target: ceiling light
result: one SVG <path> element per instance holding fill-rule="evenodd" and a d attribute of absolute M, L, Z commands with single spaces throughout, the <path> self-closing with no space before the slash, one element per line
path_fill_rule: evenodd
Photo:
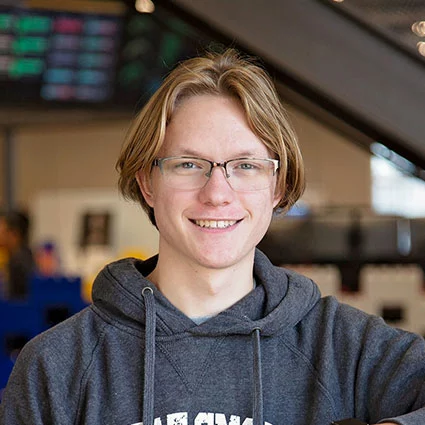
<path fill-rule="evenodd" d="M 425 56 L 425 42 L 418 42 L 417 45 L 418 50 L 421 55 L 424 56 Z"/>
<path fill-rule="evenodd" d="M 341 3 L 345 0 L 332 0 L 337 3 Z"/>
<path fill-rule="evenodd" d="M 135 4 L 135 8 L 138 12 L 143 13 L 153 13 L 155 9 L 155 8 L 154 4 L 152 0 L 136 0 Z"/>
<path fill-rule="evenodd" d="M 425 37 L 425 21 L 418 21 L 413 24 L 411 28 L 414 33 L 420 37 Z"/>

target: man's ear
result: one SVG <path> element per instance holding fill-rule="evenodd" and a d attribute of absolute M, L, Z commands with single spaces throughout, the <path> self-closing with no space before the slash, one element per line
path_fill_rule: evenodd
<path fill-rule="evenodd" d="M 154 198 L 151 179 L 150 180 L 150 175 L 148 175 L 139 171 L 138 171 L 135 176 L 140 190 L 141 191 L 144 198 L 148 205 L 153 208 L 154 206 Z"/>

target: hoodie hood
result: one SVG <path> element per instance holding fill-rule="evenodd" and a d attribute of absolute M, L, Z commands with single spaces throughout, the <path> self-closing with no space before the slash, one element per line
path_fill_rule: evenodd
<path fill-rule="evenodd" d="M 262 336 L 269 336 L 280 333 L 295 326 L 314 306 L 321 296 L 318 287 L 309 279 L 296 273 L 273 265 L 261 251 L 256 250 L 254 264 L 254 275 L 257 283 L 256 288 L 228 309 L 200 325 L 196 325 L 193 321 L 172 305 L 150 281 L 145 278 L 156 266 L 158 256 L 143 261 L 132 258 L 123 259 L 110 264 L 103 269 L 94 282 L 93 291 L 93 303 L 103 314 L 120 323 L 142 331 L 145 326 L 145 301 L 141 291 L 147 287 L 151 289 L 155 299 L 156 309 L 156 335 L 182 334 L 186 332 L 196 335 L 221 336 L 228 335 L 249 335 L 255 329 L 259 329 Z"/>
<path fill-rule="evenodd" d="M 171 336 L 178 339 L 182 334 L 194 336 L 217 337 L 225 337 L 231 335 L 245 335 L 252 340 L 252 415 L 253 425 L 264 425 L 262 364 L 261 355 L 261 338 L 283 333 L 288 329 L 292 329 L 314 306 L 318 302 L 320 295 L 318 288 L 312 281 L 295 273 L 273 266 L 265 256 L 257 249 L 254 260 L 254 275 L 257 285 L 250 293 L 229 308 L 203 323 L 198 325 L 171 304 L 146 278 L 156 266 L 157 256 L 144 262 L 134 259 L 126 259 L 108 265 L 99 275 L 94 284 L 93 291 L 93 302 L 98 311 L 111 321 L 137 329 L 144 334 L 145 348 L 144 364 L 143 415 L 143 425 L 154 425 L 155 374 L 156 352 L 156 337 Z"/>

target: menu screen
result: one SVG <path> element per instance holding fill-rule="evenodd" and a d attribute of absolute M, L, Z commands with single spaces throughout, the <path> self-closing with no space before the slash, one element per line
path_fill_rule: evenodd
<path fill-rule="evenodd" d="M 126 8 L 122 3 L 111 1 L 79 1 L 66 0 L 58 1 L 34 0 L 0 7 L 0 85 L 2 99 L 29 101 L 37 99 L 48 101 L 103 102 L 112 98 L 115 78 L 115 68 L 119 55 Z"/>
<path fill-rule="evenodd" d="M 0 0 L 0 104 L 18 103 L 25 104 L 61 103 L 66 104 L 98 104 L 122 107 L 126 106 L 135 107 L 144 100 L 147 95 L 158 86 L 164 75 L 179 61 L 195 54 L 206 41 L 191 27 L 165 10 L 157 7 L 153 14 L 140 14 L 129 8 L 124 2 L 116 0 L 40 0 L 14 1 Z"/>

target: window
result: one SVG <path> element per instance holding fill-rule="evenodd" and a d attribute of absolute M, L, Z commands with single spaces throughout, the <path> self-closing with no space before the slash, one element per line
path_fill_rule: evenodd
<path fill-rule="evenodd" d="M 393 162 L 385 158 L 377 156 L 371 156 L 371 174 L 372 188 L 371 192 L 372 200 L 372 207 L 377 214 L 386 214 L 397 215 L 409 218 L 425 217 L 425 181 L 412 176 L 398 168 Z M 378 146 L 382 149 L 382 144 Z M 374 151 L 374 146 L 371 150 Z"/>

